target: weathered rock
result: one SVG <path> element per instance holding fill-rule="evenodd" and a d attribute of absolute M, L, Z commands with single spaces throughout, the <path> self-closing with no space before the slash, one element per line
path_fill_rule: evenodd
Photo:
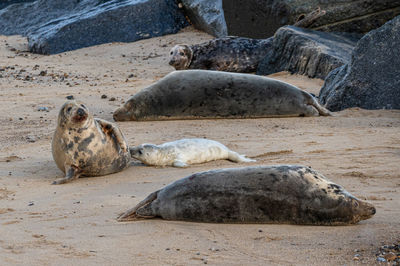
<path fill-rule="evenodd" d="M 266 75 L 282 71 L 288 71 L 292 73 L 296 73 L 309 76 L 310 77 L 325 78 L 330 71 L 349 62 L 351 57 L 351 53 L 360 37 L 348 34 L 340 33 L 329 33 L 316 31 L 290 26 L 286 26 L 279 29 L 274 36 L 271 48 L 265 57 L 258 66 L 257 70 L 257 74 Z"/>
<path fill-rule="evenodd" d="M 311 25 L 313 29 L 326 31 L 351 32 L 365 33 L 380 26 L 400 13 L 400 0 L 382 0 L 378 1 L 370 0 L 349 0 L 345 1 L 341 0 L 267 0 L 223 0 L 223 7 L 229 35 L 235 35 L 254 38 L 266 38 L 272 36 L 277 29 L 285 25 L 293 25 L 301 15 L 307 14 L 319 7 L 324 10 L 326 10 L 326 14 L 317 20 Z"/>
<path fill-rule="evenodd" d="M 0 3 L 0 9 L 2 9 L 10 5 L 15 4 L 28 2 L 32 2 L 36 0 L 2 0 Z"/>
<path fill-rule="evenodd" d="M 225 20 L 224 13 L 222 6 L 222 0 L 181 0 L 185 12 L 195 27 L 208 33 L 216 37 L 222 37 L 227 36 L 227 28 Z"/>
<path fill-rule="evenodd" d="M 400 109 L 400 15 L 381 27 L 365 35 L 358 43 L 353 52 L 351 62 L 343 66 L 332 71 L 326 79 L 323 87 L 320 92 L 319 99 L 329 110 L 336 111 L 351 107 L 359 107 L 367 109 Z"/>
<path fill-rule="evenodd" d="M 12 5 L 0 11 L 0 25 L 4 26 L 0 30 L 0 34 L 10 35 L 15 34 L 27 35 L 29 40 L 29 47 L 31 51 L 39 53 L 52 54 L 108 42 L 129 42 L 152 37 L 175 33 L 188 24 L 183 14 L 179 9 L 174 0 L 84 0 L 80 1 L 44 0 L 40 0 L 30 3 Z"/>

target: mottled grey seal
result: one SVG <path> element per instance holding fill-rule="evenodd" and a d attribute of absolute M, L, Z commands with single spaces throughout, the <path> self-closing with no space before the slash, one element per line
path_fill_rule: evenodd
<path fill-rule="evenodd" d="M 52 141 L 52 151 L 53 157 L 58 167 L 65 173 L 65 177 L 54 181 L 53 184 L 61 184 L 83 176 L 96 176 L 105 175 L 121 171 L 129 165 L 130 157 L 129 148 L 123 135 L 119 128 L 114 124 L 104 120 L 95 118 L 91 115 L 86 106 L 75 101 L 67 101 L 62 107 L 59 113 L 57 126 Z"/>
<path fill-rule="evenodd" d="M 269 78 L 248 74 L 201 70 L 187 70 L 183 71 L 174 71 L 150 86 L 143 89 L 128 100 L 123 107 L 117 109 L 114 113 L 115 121 L 138 120 L 193 119 L 198 118 L 246 118 L 292 116 L 307 116 L 330 115 L 330 112 L 320 105 L 314 97 L 294 86 L 284 82 Z"/>
<path fill-rule="evenodd" d="M 273 37 L 266 39 L 255 39 L 233 36 L 213 39 L 203 43 L 191 45 L 182 44 L 176 45 L 170 50 L 169 65 L 173 66 L 176 70 L 196 69 L 215 70 L 222 71 L 247 73 L 256 71 L 259 64 L 269 52 L 272 45 Z M 313 22 L 326 13 L 319 8 L 308 14 L 303 14 L 298 17 L 297 21 L 294 25 L 298 27 L 308 28 Z"/>
<path fill-rule="evenodd" d="M 118 221 L 124 221 L 157 217 L 168 220 L 178 220 L 200 222 L 233 223 L 273 223 L 323 225 L 338 225 L 353 224 L 372 217 L 375 213 L 374 206 L 353 196 L 340 186 L 331 182 L 310 168 L 302 166 L 280 165 L 282 166 L 264 166 L 216 170 L 194 174 L 179 180 L 151 194 L 134 208 L 127 211 L 118 217 Z"/>
<path fill-rule="evenodd" d="M 139 160 L 147 165 L 159 166 L 163 166 L 186 167 L 190 164 L 195 164 L 217 160 L 226 159 L 235 162 L 254 162 L 255 160 L 247 158 L 246 157 L 228 149 L 225 145 L 213 140 L 203 139 L 183 139 L 164 143 L 160 145 L 149 144 L 145 143 L 130 149 L 131 155 L 134 158 Z"/>
<path fill-rule="evenodd" d="M 231 36 L 227 37 L 215 39 L 200 44 L 190 45 L 182 44 L 174 46 L 170 52 L 169 64 L 177 70 L 196 69 L 200 69 L 247 73 L 256 71 L 258 64 L 266 55 L 272 45 L 272 38 L 266 39 L 253 39 L 241 37 Z"/>

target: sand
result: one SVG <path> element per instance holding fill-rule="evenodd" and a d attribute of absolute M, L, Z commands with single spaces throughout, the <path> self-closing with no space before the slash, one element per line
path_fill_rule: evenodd
<path fill-rule="evenodd" d="M 335 113 L 333 117 L 166 121 L 162 122 L 118 122 L 131 146 L 149 142 L 158 144 L 182 138 L 204 137 L 220 141 L 231 149 L 257 159 L 256 163 L 238 164 L 227 161 L 216 161 L 183 169 L 147 167 L 136 161 L 123 172 L 107 176 L 79 179 L 71 183 L 55 186 L 50 183 L 63 175 L 52 159 L 50 144 L 59 108 L 70 94 L 84 102 L 97 117 L 112 121 L 112 112 L 137 91 L 174 70 L 167 63 L 169 49 L 179 43 L 198 43 L 212 38 L 206 34 L 189 28 L 177 34 L 130 43 L 113 43 L 50 56 L 37 55 L 26 52 L 26 39 L 19 36 L 0 36 L 0 120 L 3 125 L 0 129 L 0 265 L 189 265 L 196 264 L 227 265 L 348 265 L 362 263 L 376 263 L 375 253 L 383 243 L 392 243 L 400 240 L 400 110 L 365 110 L 354 108 Z M 299 164 L 310 166 L 358 197 L 376 205 L 377 213 L 373 218 L 351 226 L 310 226 L 251 224 L 214 224 L 151 220 L 121 223 L 115 221 L 118 214 L 134 206 L 151 192 L 192 173 L 219 168 L 277 164 Z M 270 76 L 286 81 L 317 94 L 324 81 L 285 73 L 278 73 Z"/>

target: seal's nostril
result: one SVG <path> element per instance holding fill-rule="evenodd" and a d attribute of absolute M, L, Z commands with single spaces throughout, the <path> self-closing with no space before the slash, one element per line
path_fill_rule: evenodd
<path fill-rule="evenodd" d="M 376 212 L 376 210 L 373 206 L 372 210 L 372 214 L 375 214 Z"/>
<path fill-rule="evenodd" d="M 80 108 L 77 110 L 77 114 L 80 116 L 84 116 L 85 114 L 85 110 L 81 108 Z"/>

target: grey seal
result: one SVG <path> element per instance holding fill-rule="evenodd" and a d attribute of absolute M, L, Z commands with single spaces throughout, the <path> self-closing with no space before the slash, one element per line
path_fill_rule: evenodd
<path fill-rule="evenodd" d="M 173 66 L 176 70 L 197 69 L 216 70 L 220 71 L 249 73 L 250 72 L 255 72 L 260 61 L 265 57 L 272 45 L 272 38 L 266 39 L 253 39 L 241 37 L 230 36 L 222 38 L 215 39 L 199 44 L 192 45 L 180 44 L 173 47 L 170 52 L 169 65 Z"/>
<path fill-rule="evenodd" d="M 282 165 L 278 166 L 264 166 L 229 169 L 215 170 L 194 174 L 174 182 L 164 188 L 152 193 L 135 207 L 119 216 L 118 221 L 125 221 L 159 217 L 168 220 L 177 220 L 199 222 L 228 223 L 272 223 L 318 225 L 338 225 L 353 224 L 372 217 L 376 211 L 374 206 L 355 197 L 340 186 L 328 180 L 320 174 L 308 167 L 292 165 Z"/>
<path fill-rule="evenodd" d="M 246 118 L 269 117 L 306 116 L 331 115 L 329 111 L 322 107 L 312 95 L 290 84 L 270 78 L 247 74 L 202 70 L 186 70 L 184 71 L 174 71 L 148 87 L 143 89 L 134 95 L 121 107 L 116 110 L 113 116 L 116 121 L 139 120 L 197 119 L 195 118 Z"/>
<path fill-rule="evenodd" d="M 183 139 L 164 143 L 160 145 L 156 145 L 147 143 L 134 147 L 130 148 L 131 156 L 134 158 L 139 160 L 147 165 L 158 166 L 163 166 L 186 167 L 190 164 L 197 164 L 217 160 L 226 159 L 235 162 L 255 162 L 255 160 L 247 158 L 243 155 L 241 155 L 229 149 L 224 145 L 216 141 L 207 139 Z"/>
<path fill-rule="evenodd" d="M 79 102 L 73 101 L 67 101 L 61 108 L 59 112 L 57 126 L 52 141 L 52 152 L 54 160 L 59 169 L 65 173 L 65 177 L 61 179 L 54 181 L 53 184 L 60 184 L 68 182 L 81 176 L 96 176 L 105 175 L 118 172 L 126 168 L 129 164 L 131 158 L 128 145 L 120 129 L 113 123 L 98 118 L 94 118 L 85 105 Z"/>

